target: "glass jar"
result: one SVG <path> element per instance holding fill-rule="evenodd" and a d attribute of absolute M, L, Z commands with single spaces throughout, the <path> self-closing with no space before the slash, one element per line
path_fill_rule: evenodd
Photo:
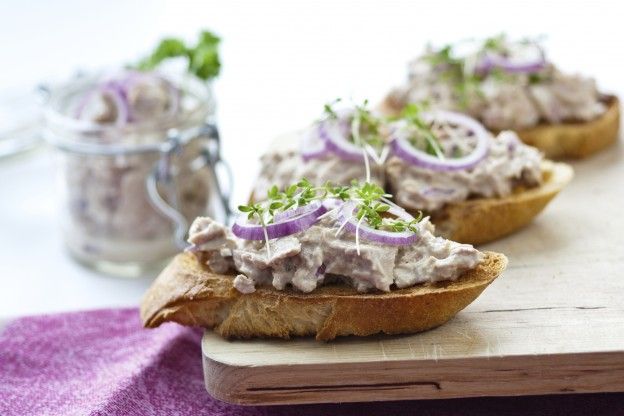
<path fill-rule="evenodd" d="M 229 197 L 222 187 L 216 170 L 230 172 L 221 159 L 218 130 L 214 122 L 214 102 L 209 85 L 189 76 L 168 79 L 180 92 L 179 114 L 139 123 L 118 124 L 101 124 L 75 118 L 75 105 L 101 81 L 101 76 L 82 77 L 50 91 L 44 114 L 46 124 L 44 135 L 58 150 L 62 208 L 61 217 L 63 237 L 71 255 L 82 263 L 106 272 L 118 275 L 139 275 L 158 265 L 186 246 L 185 237 L 189 224 L 196 216 L 207 215 L 224 220 L 228 216 Z M 228 190 L 232 184 L 228 177 Z"/>

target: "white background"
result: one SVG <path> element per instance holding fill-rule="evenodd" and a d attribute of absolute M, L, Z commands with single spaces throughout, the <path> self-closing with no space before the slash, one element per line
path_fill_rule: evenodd
<path fill-rule="evenodd" d="M 222 1 L 123 1 L 89 2 L 74 0 L 34 1 L 3 0 L 0 9 L 0 90 L 23 88 L 28 89 L 38 82 L 67 77 L 77 70 L 112 67 L 138 59 L 166 34 L 192 39 L 202 27 L 209 28 L 223 37 L 222 52 L 223 72 L 216 84 L 225 158 L 234 166 L 237 201 L 244 200 L 256 171 L 258 156 L 276 134 L 303 126 L 319 114 L 323 103 L 337 97 L 369 98 L 376 103 L 391 86 L 402 82 L 407 61 L 420 52 L 428 40 L 438 44 L 465 38 L 489 36 L 504 31 L 514 37 L 545 34 L 550 57 L 566 71 L 577 71 L 595 76 L 602 90 L 624 93 L 624 70 L 622 48 L 624 40 L 623 9 L 619 2 L 525 1 L 404 1 L 307 1 Z M 54 174 L 49 150 L 44 149 L 0 162 L 0 317 L 72 309 L 137 304 L 151 277 L 130 281 L 100 276 L 72 263 L 64 254 L 56 225 Z"/>

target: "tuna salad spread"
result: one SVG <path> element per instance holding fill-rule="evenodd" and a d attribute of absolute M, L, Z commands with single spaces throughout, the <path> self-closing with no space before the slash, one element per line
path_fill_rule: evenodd
<path fill-rule="evenodd" d="M 154 72 L 123 71 L 113 75 L 89 79 L 59 111 L 78 128 L 52 125 L 51 130 L 66 143 L 63 155 L 63 177 L 67 208 L 63 226 L 67 243 L 73 254 L 84 261 L 101 260 L 113 262 L 149 262 L 165 258 L 176 251 L 171 220 L 155 209 L 147 190 L 146 181 L 160 162 L 161 177 L 172 183 L 167 186 L 158 186 L 163 198 L 172 205 L 190 222 L 193 218 L 206 213 L 213 178 L 206 168 L 198 169 L 196 165 L 205 150 L 205 143 L 200 136 L 182 144 L 164 160 L 157 149 L 167 139 L 170 127 L 183 132 L 202 125 L 211 109 L 182 79 L 178 84 Z M 95 150 L 83 151 L 83 146 L 91 146 Z M 140 150 L 151 146 L 151 151 Z"/>
<path fill-rule="evenodd" d="M 197 218 L 190 229 L 189 237 L 190 249 L 216 273 L 235 271 L 234 288 L 243 293 L 255 292 L 257 286 L 272 286 L 280 291 L 290 287 L 307 293 L 324 284 L 341 283 L 349 285 L 361 292 L 374 290 L 389 291 L 393 288 L 405 288 L 421 283 L 456 279 L 465 272 L 474 268 L 483 260 L 483 254 L 470 245 L 457 243 L 433 235 L 433 226 L 427 218 L 415 218 L 389 201 L 388 196 L 380 187 L 368 182 L 361 185 L 315 187 L 305 179 L 297 184 L 287 187 L 285 193 L 272 186 L 266 202 L 238 207 L 242 213 L 231 229 L 206 217 Z"/>
<path fill-rule="evenodd" d="M 354 179 L 370 178 L 374 183 L 382 184 L 394 193 L 395 202 L 402 207 L 413 210 L 435 211 L 450 203 L 460 202 L 473 197 L 496 198 L 508 196 L 519 187 L 529 188 L 539 186 L 542 182 L 542 169 L 543 155 L 536 149 L 522 143 L 513 131 L 502 131 L 495 137 L 478 121 L 462 113 L 449 111 L 424 109 L 416 104 L 407 104 L 398 117 L 377 119 L 378 126 L 375 158 L 361 157 L 362 149 L 355 148 L 351 159 L 341 152 L 326 149 L 335 149 L 335 142 L 352 144 L 339 138 L 348 137 L 352 120 L 343 121 L 338 115 L 317 123 L 307 134 L 316 138 L 331 137 L 316 148 L 306 147 L 298 152 L 292 150 L 287 153 L 271 152 L 263 157 L 263 169 L 253 196 L 257 199 L 265 195 L 272 179 L 280 190 L 298 174 L 305 174 L 313 178 L 310 182 L 317 186 L 329 181 L 340 184 L 347 184 Z M 309 157 L 313 149 L 321 157 Z"/>
<path fill-rule="evenodd" d="M 421 209 L 430 212 L 440 209 L 447 203 L 459 202 L 472 197 L 496 198 L 510 195 L 517 186 L 532 187 L 540 185 L 542 181 L 542 154 L 536 149 L 521 143 L 516 134 L 511 131 L 504 131 L 493 137 L 474 120 L 461 114 L 441 111 L 435 111 L 427 114 L 432 120 L 423 126 L 428 128 L 424 131 L 405 122 L 395 124 L 392 155 L 386 163 L 386 175 L 390 189 L 394 192 L 396 204 L 409 209 Z M 440 156 L 436 159 L 426 153 L 426 144 L 422 137 L 427 133 L 434 137 Z"/>
<path fill-rule="evenodd" d="M 481 120 L 490 129 L 495 130 L 532 128 L 540 122 L 555 123 L 570 121 L 587 121 L 597 118 L 605 111 L 605 106 L 601 101 L 594 79 L 562 72 L 546 58 L 542 48 L 537 41 L 527 40 L 513 42 L 503 35 L 486 40 L 466 53 L 457 52 L 463 45 L 451 45 L 438 49 L 429 48 L 409 65 L 409 77 L 407 85 L 396 89 L 389 95 L 387 102 L 392 109 L 399 109 L 410 103 L 428 102 L 431 108 L 461 111 Z"/>
<path fill-rule="evenodd" d="M 368 109 L 366 101 L 361 105 L 355 105 L 337 110 L 333 108 L 338 101 L 326 105 L 323 118 L 314 123 L 301 133 L 298 149 L 276 150 L 263 155 L 261 159 L 261 172 L 254 188 L 255 197 L 265 195 L 270 186 L 276 184 L 280 189 L 302 177 L 317 185 L 330 181 L 336 184 L 348 184 L 353 180 L 363 181 L 368 179 L 372 182 L 382 185 L 384 181 L 384 172 L 382 157 L 386 125 L 381 117 Z"/>

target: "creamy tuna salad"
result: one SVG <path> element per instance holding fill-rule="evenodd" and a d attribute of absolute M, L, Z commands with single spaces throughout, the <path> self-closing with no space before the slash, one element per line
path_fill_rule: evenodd
<path fill-rule="evenodd" d="M 93 122 L 99 124 L 115 124 L 120 125 L 162 121 L 166 118 L 175 117 L 180 111 L 181 91 L 167 79 L 155 73 L 146 73 L 135 71 L 125 71 L 114 75 L 105 80 L 82 97 L 77 103 L 75 110 L 76 118 Z"/>
<path fill-rule="evenodd" d="M 542 181 L 542 155 L 537 149 L 523 144 L 513 131 L 504 131 L 494 137 L 474 120 L 457 113 L 439 111 L 427 113 L 431 119 L 426 125 L 426 133 L 434 136 L 438 154 L 434 160 L 435 150 L 430 157 L 426 152 L 427 144 L 423 139 L 423 131 L 408 123 L 396 123 L 395 127 L 392 156 L 386 162 L 386 174 L 389 186 L 395 196 L 395 202 L 401 206 L 410 209 L 420 209 L 432 212 L 441 208 L 448 203 L 460 202 L 471 197 L 495 198 L 510 195 L 517 186 L 531 187 L 538 186 Z"/>
<path fill-rule="evenodd" d="M 360 105 L 345 106 L 336 110 L 337 101 L 326 105 L 323 118 L 315 122 L 301 133 L 296 148 L 274 150 L 262 156 L 260 175 L 254 187 L 254 197 L 259 198 L 263 197 L 271 186 L 276 184 L 280 189 L 304 176 L 313 184 L 320 185 L 328 181 L 338 184 L 347 185 L 353 180 L 363 181 L 367 180 L 382 185 L 384 181 L 383 155 L 382 151 L 387 134 L 385 120 L 367 108 L 367 101 Z"/>
<path fill-rule="evenodd" d="M 242 293 L 253 293 L 258 286 L 271 286 L 281 291 L 289 287 L 308 293 L 325 284 L 338 283 L 349 285 L 361 292 L 376 290 L 387 292 L 394 288 L 405 288 L 421 283 L 456 279 L 465 272 L 475 268 L 483 260 L 483 255 L 470 245 L 457 243 L 433 235 L 433 226 L 427 218 L 415 218 L 388 201 L 382 189 L 371 183 L 348 187 L 334 186 L 314 187 L 305 181 L 283 193 L 273 188 L 266 203 L 240 207 L 242 214 L 231 229 L 206 217 L 197 218 L 190 229 L 189 237 L 190 249 L 216 273 L 235 272 L 234 287 Z"/>
<path fill-rule="evenodd" d="M 328 181 L 339 184 L 348 184 L 353 180 L 364 180 L 366 176 L 366 169 L 363 162 L 344 160 L 338 157 L 328 155 L 304 161 L 298 150 L 276 150 L 264 154 L 261 158 L 261 172 L 254 188 L 254 197 L 262 198 L 273 184 L 277 184 L 282 189 L 300 177 L 308 178 L 314 184 L 322 184 Z M 371 181 L 378 184 L 383 184 L 384 172 L 384 166 L 371 163 Z"/>
<path fill-rule="evenodd" d="M 527 40 L 513 42 L 503 35 L 489 39 L 463 53 L 459 51 L 464 45 L 451 45 L 438 49 L 428 48 L 424 53 L 409 64 L 409 75 L 407 84 L 392 91 L 387 100 L 388 105 L 397 110 L 409 103 L 428 102 L 432 109 L 439 109 L 461 111 L 481 120 L 490 129 L 495 130 L 532 128 L 540 122 L 555 123 L 570 121 L 586 121 L 598 118 L 605 110 L 605 106 L 601 101 L 594 79 L 575 74 L 564 73 L 545 57 L 544 51 L 537 41 Z"/>
<path fill-rule="evenodd" d="M 65 88 L 72 92 L 59 110 L 72 129 L 60 124 L 51 126 L 54 135 L 60 137 L 68 150 L 62 153 L 63 178 L 67 208 L 63 226 L 67 243 L 74 255 L 84 261 L 103 260 L 118 262 L 128 261 L 147 262 L 164 258 L 177 250 L 172 238 L 174 224 L 156 208 L 145 184 L 158 165 L 161 183 L 157 186 L 164 199 L 173 206 L 189 221 L 208 212 L 214 179 L 208 168 L 198 168 L 198 163 L 204 159 L 208 138 L 201 134 L 181 144 L 165 158 L 158 151 L 158 147 L 168 140 L 172 127 L 182 133 L 201 127 L 212 110 L 203 86 L 188 78 L 167 78 L 156 72 L 143 72 L 124 70 L 112 74 L 85 79 L 79 88 L 72 85 Z"/>
<path fill-rule="evenodd" d="M 304 163 L 302 153 L 293 150 L 271 152 L 263 156 L 263 170 L 254 192 L 254 198 L 260 200 L 266 196 L 272 179 L 280 190 L 298 174 L 305 174 L 312 178 L 311 183 L 318 185 L 328 181 L 345 185 L 355 178 L 370 177 L 372 182 L 386 187 L 394 193 L 396 203 L 404 208 L 432 212 L 443 208 L 446 204 L 458 202 L 474 197 L 495 198 L 508 196 L 519 187 L 529 188 L 539 186 L 542 182 L 542 169 L 543 155 L 536 149 L 522 143 L 514 131 L 503 131 L 494 137 L 479 121 L 459 112 L 425 109 L 415 104 L 407 104 L 398 117 L 384 119 L 379 122 L 378 137 L 382 144 L 379 153 L 380 157 L 373 162 L 355 155 L 351 161 L 334 154 L 327 155 L 324 146 L 317 150 L 323 157 L 313 158 Z M 331 128 L 336 132 L 348 130 L 349 124 L 337 121 L 323 122 L 313 128 L 322 131 L 312 133 L 318 136 L 327 135 Z"/>

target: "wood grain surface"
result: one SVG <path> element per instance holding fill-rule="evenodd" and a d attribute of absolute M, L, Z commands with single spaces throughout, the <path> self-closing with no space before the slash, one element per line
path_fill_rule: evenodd
<path fill-rule="evenodd" d="M 488 396 L 624 391 L 624 149 L 620 142 L 588 160 L 573 163 L 576 173 L 574 180 L 533 223 L 516 234 L 481 248 L 505 253 L 509 258 L 509 268 L 475 302 L 444 326 L 424 333 L 410 336 L 384 336 L 340 339 L 330 343 L 319 343 L 312 339 L 227 341 L 208 331 L 202 339 L 207 390 L 218 399 L 241 404 L 270 404 L 366 401 Z"/>

